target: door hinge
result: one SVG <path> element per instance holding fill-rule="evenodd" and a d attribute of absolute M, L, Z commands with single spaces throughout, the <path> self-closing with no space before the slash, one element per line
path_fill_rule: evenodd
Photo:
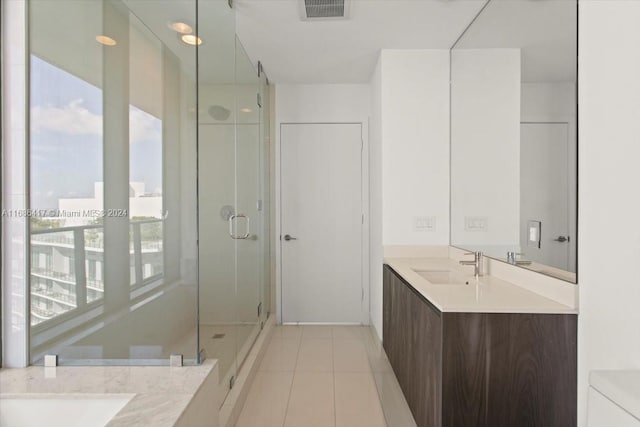
<path fill-rule="evenodd" d="M 257 93 L 257 103 L 258 107 L 262 108 L 262 101 L 261 94 L 259 93 Z"/>
<path fill-rule="evenodd" d="M 230 379 L 229 385 L 229 389 L 232 389 L 235 383 L 235 376 L 232 376 Z"/>
<path fill-rule="evenodd" d="M 362 225 L 364 225 L 364 213 L 362 213 L 361 217 Z"/>
<path fill-rule="evenodd" d="M 260 77 L 263 71 L 263 67 L 261 61 L 258 61 L 257 72 L 258 70 L 258 77 Z"/>
<path fill-rule="evenodd" d="M 364 301 L 364 288 L 361 288 L 361 300 Z"/>
<path fill-rule="evenodd" d="M 262 302 L 260 302 L 257 307 L 257 313 L 258 317 L 260 317 L 262 310 Z"/>

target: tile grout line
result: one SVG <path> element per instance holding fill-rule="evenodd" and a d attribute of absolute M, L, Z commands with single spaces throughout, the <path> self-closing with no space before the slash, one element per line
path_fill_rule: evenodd
<path fill-rule="evenodd" d="M 382 390 L 379 386 L 378 381 L 376 377 L 376 373 L 371 362 L 374 357 L 377 355 L 374 353 L 375 349 L 370 346 L 375 346 L 377 345 L 373 342 L 376 338 L 373 336 L 374 332 L 370 325 L 369 334 L 369 345 L 366 346 L 367 357 L 371 371 L 374 386 L 377 394 L 385 425 L 389 427 L 388 418 L 389 416 L 388 411 L 388 407 L 386 411 L 383 402 L 383 398 L 381 394 Z"/>
<path fill-rule="evenodd" d="M 349 338 L 341 337 L 336 340 L 351 341 L 356 342 L 360 344 L 365 353 L 366 362 L 368 369 L 366 370 L 350 370 L 337 372 L 335 369 L 335 346 L 336 336 L 333 340 L 334 346 L 333 356 L 334 354 L 334 407 L 337 401 L 335 392 L 336 388 L 336 377 L 338 373 L 342 375 L 347 374 L 363 375 L 368 377 L 375 393 L 382 415 L 382 420 L 385 426 L 390 426 L 387 422 L 386 416 L 383 408 L 382 401 L 377 385 L 375 377 L 375 372 L 371 360 L 373 355 L 368 340 L 367 336 L 363 335 L 364 331 L 360 330 L 358 336 Z M 337 427 L 337 407 L 336 409 L 335 422 Z"/>
<path fill-rule="evenodd" d="M 356 371 L 345 371 L 339 373 L 345 373 L 362 374 L 369 373 L 368 377 L 372 382 L 381 408 L 384 423 L 388 426 L 386 416 L 377 385 L 371 357 L 374 355 L 373 347 L 369 346 L 369 341 L 365 335 L 366 331 L 359 330 L 357 336 L 350 337 L 346 336 L 336 336 L 332 327 L 329 342 L 331 346 L 330 355 L 332 366 L 331 370 L 333 383 L 334 426 L 337 426 L 337 374 L 335 361 L 336 351 L 335 347 L 336 341 L 354 341 L 359 343 L 365 352 L 366 356 L 366 362 L 369 369 L 365 372 L 360 370 Z M 289 387 L 287 401 L 285 407 L 284 418 L 280 427 L 284 427 L 288 418 L 288 412 L 290 408 L 290 401 L 292 396 L 293 384 L 297 375 L 304 332 L 302 329 L 298 338 L 298 346 L 296 350 L 295 357 L 296 357 L 293 369 L 292 380 Z M 270 344 L 277 338 L 285 338 L 274 334 L 271 339 Z"/>
<path fill-rule="evenodd" d="M 296 361 L 294 365 L 292 380 L 290 385 L 288 397 L 287 402 L 285 409 L 284 420 L 283 418 L 282 427 L 285 427 L 287 416 L 288 418 L 288 413 L 290 401 L 292 394 L 293 386 L 296 376 L 297 366 L 302 340 L 302 335 L 304 331 L 301 329 L 296 356 Z"/>
<path fill-rule="evenodd" d="M 381 407 L 384 423 L 388 426 L 381 399 L 371 360 L 372 353 L 366 337 L 361 333 L 365 331 L 359 331 L 358 336 L 352 339 L 358 342 L 362 345 L 367 357 L 368 372 L 358 371 L 346 371 L 343 373 L 355 373 L 359 374 L 368 373 L 369 377 L 372 381 Z M 331 369 L 333 384 L 334 426 L 337 426 L 337 406 L 336 383 L 336 370 L 335 357 L 336 353 L 335 346 L 336 340 L 343 340 L 352 341 L 347 337 L 336 337 L 333 328 L 331 330 L 331 340 L 329 341 L 331 346 L 331 356 L 332 369 Z M 281 426 L 284 427 L 288 418 L 288 412 L 290 408 L 290 402 L 293 390 L 293 385 L 297 376 L 300 359 L 300 355 L 304 332 L 304 330 L 302 330 L 298 339 L 298 345 L 296 353 L 296 359 L 294 365 L 293 374 L 284 414 L 284 418 Z M 277 336 L 274 334 L 272 341 Z"/>

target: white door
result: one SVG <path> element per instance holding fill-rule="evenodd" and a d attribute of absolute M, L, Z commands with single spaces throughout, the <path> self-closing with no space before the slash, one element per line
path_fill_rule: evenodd
<path fill-rule="evenodd" d="M 283 124 L 281 128 L 281 204 L 282 322 L 287 323 L 361 323 L 363 306 L 362 265 L 362 124 Z"/>
<path fill-rule="evenodd" d="M 569 176 L 570 169 L 569 156 L 569 128 L 567 123 L 521 123 L 521 248 L 525 259 L 530 260 L 569 271 L 570 244 L 574 244 L 574 236 L 570 235 L 569 207 L 573 199 Z M 528 243 L 527 227 L 529 221 L 541 221 L 540 247 Z"/>

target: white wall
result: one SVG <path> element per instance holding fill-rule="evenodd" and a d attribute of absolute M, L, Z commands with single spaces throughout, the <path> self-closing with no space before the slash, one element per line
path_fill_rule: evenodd
<path fill-rule="evenodd" d="M 370 269 L 370 315 L 378 335 L 382 338 L 382 280 L 383 246 L 400 245 L 449 245 L 449 50 L 383 50 L 371 79 L 372 109 L 370 128 L 370 192 L 371 196 Z M 428 231 L 414 228 L 417 217 L 433 218 L 433 229 Z"/>
<path fill-rule="evenodd" d="M 369 155 L 368 130 L 368 125 L 370 110 L 370 86 L 366 84 L 277 84 L 275 88 L 275 151 L 276 155 L 275 178 L 276 198 L 275 202 L 276 216 L 276 231 L 272 237 L 278 240 L 281 233 L 280 226 L 280 176 L 278 172 L 280 168 L 280 128 L 282 123 L 362 123 L 364 148 L 363 159 L 367 159 Z M 365 286 L 365 302 L 369 297 L 369 289 L 366 285 L 369 281 L 368 251 L 369 245 L 369 235 L 366 231 L 363 235 L 363 282 Z M 369 218 L 368 211 L 369 201 L 368 162 L 363 161 L 363 207 L 365 211 L 365 231 L 369 226 Z M 281 301 L 281 283 L 280 270 L 276 268 L 276 302 Z M 280 265 L 281 255 L 279 240 L 276 244 L 276 253 L 277 265 Z M 281 306 L 276 308 L 277 322 L 281 321 Z M 367 323 L 370 315 L 364 312 L 363 323 Z"/>
<path fill-rule="evenodd" d="M 520 89 L 521 84 L 520 53 L 519 49 L 495 49 L 459 50 L 452 51 L 451 122 L 451 154 L 453 161 L 451 211 L 451 243 L 464 247 L 477 245 L 501 247 L 500 253 L 518 248 L 519 238 L 520 172 L 519 168 L 520 154 Z M 486 218 L 486 231 L 465 231 L 465 220 L 466 216 Z"/>
<path fill-rule="evenodd" d="M 449 106 L 449 54 L 447 50 L 385 50 L 381 52 L 382 115 L 383 231 L 383 245 L 426 245 L 449 244 Z M 415 217 L 435 217 L 435 227 L 433 231 L 419 231 L 415 229 Z"/>
<path fill-rule="evenodd" d="M 640 369 L 640 287 L 637 270 L 640 253 L 640 229 L 637 224 L 640 213 L 640 200 L 639 196 L 640 170 L 638 163 L 640 156 L 640 57 L 637 52 L 640 41 L 640 2 L 611 0 L 601 1 L 590 0 L 580 2 L 579 103 L 580 148 L 579 155 L 579 275 L 580 299 L 579 332 L 579 426 L 586 425 L 586 400 L 589 371 L 596 369 Z"/>
<path fill-rule="evenodd" d="M 346 122 L 362 122 L 366 124 L 369 116 L 370 102 L 369 85 L 363 84 L 317 84 L 301 85 L 278 84 L 276 88 L 276 126 L 278 131 L 281 123 Z"/>
<path fill-rule="evenodd" d="M 523 121 L 546 120 L 559 120 L 571 117 L 575 117 L 576 110 L 575 83 L 571 82 L 562 82 L 558 83 L 551 82 L 547 83 L 522 83 L 521 88 L 521 118 Z"/>
<path fill-rule="evenodd" d="M 370 223 L 369 238 L 370 246 L 369 250 L 370 310 L 371 322 L 375 328 L 379 337 L 382 338 L 382 321 L 383 293 L 382 289 L 383 277 L 383 249 L 382 174 L 382 60 L 380 56 L 371 79 L 371 115 L 369 125 L 369 132 L 370 152 L 369 159 L 370 181 Z"/>

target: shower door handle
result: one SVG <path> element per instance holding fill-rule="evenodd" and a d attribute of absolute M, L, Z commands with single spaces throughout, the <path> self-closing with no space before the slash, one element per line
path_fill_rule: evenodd
<path fill-rule="evenodd" d="M 235 240 L 242 240 L 246 239 L 250 237 L 250 218 L 243 214 L 234 214 L 229 216 L 229 233 L 231 238 Z M 246 232 L 244 235 L 238 236 L 234 234 L 234 230 L 233 223 L 236 218 L 244 218 L 246 223 Z"/>

